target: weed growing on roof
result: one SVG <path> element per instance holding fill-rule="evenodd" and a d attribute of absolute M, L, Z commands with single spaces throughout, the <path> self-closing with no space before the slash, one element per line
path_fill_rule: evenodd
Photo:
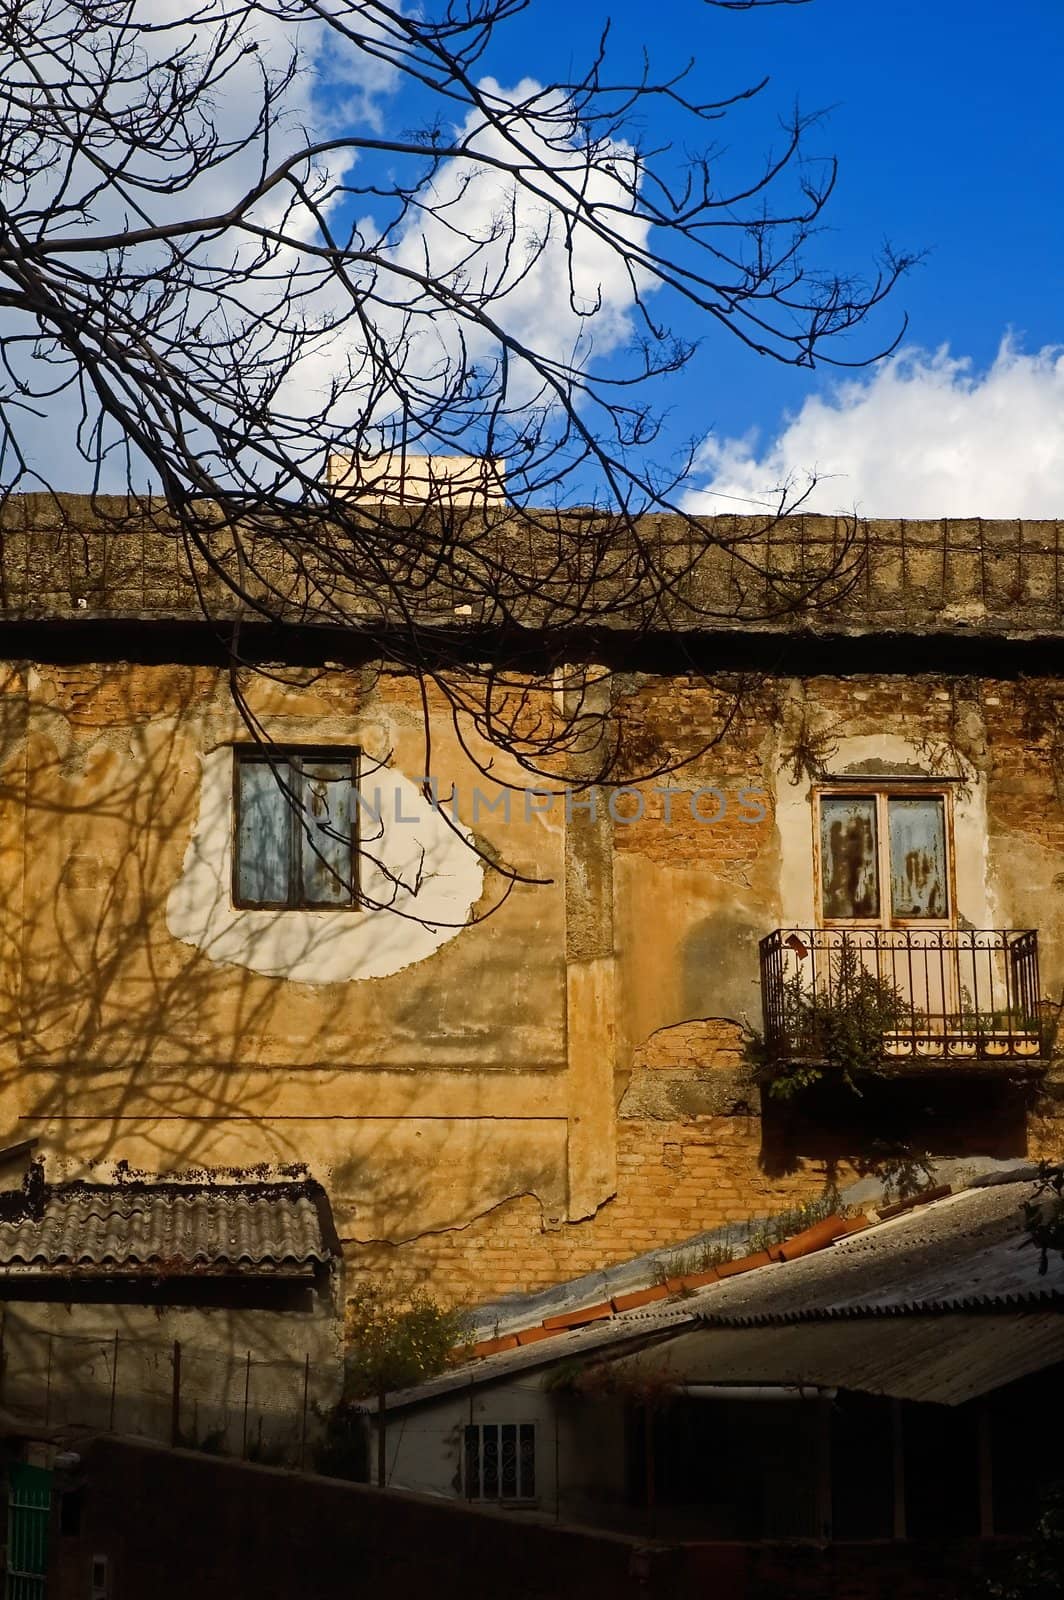
<path fill-rule="evenodd" d="M 747 1249 L 753 1253 L 775 1246 L 838 1213 L 841 1209 L 838 1189 L 833 1185 L 828 1185 L 820 1196 L 785 1209 L 766 1218 L 760 1222 L 752 1222 L 747 1237 Z"/>
<path fill-rule="evenodd" d="M 668 1279 L 706 1271 L 735 1259 L 737 1253 L 755 1253 L 778 1244 L 829 1217 L 847 1209 L 842 1205 L 837 1187 L 829 1184 L 821 1195 L 763 1218 L 749 1218 L 743 1223 L 736 1223 L 734 1238 L 730 1225 L 715 1237 L 670 1252 L 657 1258 L 655 1283 L 663 1284 Z"/>
<path fill-rule="evenodd" d="M 664 1283 L 667 1279 L 707 1271 L 735 1258 L 735 1245 L 732 1240 L 730 1229 L 726 1228 L 721 1239 L 705 1240 L 698 1244 L 670 1252 L 657 1260 L 655 1279 L 656 1283 Z"/>

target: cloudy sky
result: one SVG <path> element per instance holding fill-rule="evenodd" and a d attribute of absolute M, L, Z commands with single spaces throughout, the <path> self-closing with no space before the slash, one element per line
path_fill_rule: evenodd
<path fill-rule="evenodd" d="M 752 510 L 789 481 L 800 487 L 817 475 L 810 509 L 857 509 L 867 515 L 1064 515 L 1064 108 L 1064 6 L 1054 0 L 890 0 L 880 7 L 836 0 L 728 14 L 676 0 L 617 0 L 609 7 L 619 50 L 648 35 L 655 62 L 676 62 L 695 52 L 700 80 L 726 90 L 771 74 L 762 109 L 730 125 L 725 138 L 736 158 L 772 132 L 771 117 L 793 106 L 829 112 L 812 146 L 840 156 L 840 177 L 819 248 L 824 259 L 862 270 L 883 240 L 927 254 L 874 325 L 876 334 L 889 343 L 904 311 L 909 318 L 901 355 L 874 370 L 801 373 L 752 356 L 691 322 L 684 331 L 706 338 L 692 367 L 671 389 L 670 438 L 700 443 L 689 503 L 703 510 Z M 508 39 L 525 72 L 542 77 L 584 55 L 607 7 L 574 7 L 566 0 L 532 0 L 524 25 Z"/>
<path fill-rule="evenodd" d="M 898 352 L 882 364 L 798 371 L 757 356 L 687 307 L 673 317 L 675 330 L 701 345 L 686 371 L 668 382 L 666 423 L 657 454 L 675 462 L 696 451 L 685 502 L 699 511 L 753 511 L 817 480 L 806 508 L 887 516 L 1059 516 L 1064 506 L 1064 123 L 1058 92 L 1064 73 L 1064 6 L 1054 0 L 891 0 L 883 7 L 828 0 L 727 12 L 690 0 L 615 0 L 609 9 L 614 74 L 636 74 L 647 43 L 654 77 L 667 76 L 693 56 L 697 92 L 720 98 L 769 76 L 763 94 L 719 127 L 722 174 L 749 178 L 795 105 L 826 114 L 807 142 L 812 156 L 837 154 L 842 170 L 813 257 L 841 271 L 866 271 L 884 242 L 925 257 L 861 336 L 835 349 L 844 364 L 892 343 L 908 316 Z M 518 250 L 501 285 L 500 314 L 527 344 L 563 358 L 581 340 L 592 363 L 620 362 L 633 328 L 630 286 L 616 262 L 579 237 L 573 256 L 576 291 L 601 307 L 591 330 L 567 305 L 565 241 L 553 237 L 529 274 Z M 349 129 L 403 133 L 426 114 L 394 74 L 305 30 L 306 70 L 293 89 L 290 116 L 326 136 Z M 533 0 L 498 34 L 479 64 L 499 93 L 523 103 L 542 86 L 583 68 L 594 52 L 608 6 L 589 0 Z M 430 252 L 436 270 L 460 269 L 468 242 L 428 213 L 386 241 L 399 268 Z M 487 173 L 463 190 L 444 168 L 437 199 L 460 202 L 463 230 L 489 239 L 501 199 Z M 665 144 L 675 130 L 660 100 L 642 130 L 646 144 Z M 167 19 L 185 16 L 179 0 L 140 0 L 146 14 Z M 540 238 L 543 219 L 525 199 L 517 234 Z M 46 416 L 38 430 L 50 460 L 64 431 Z M 321 387 L 334 347 L 299 380 Z M 239 92 L 220 112 L 223 121 L 242 112 Z M 275 28 L 263 47 L 283 50 L 289 41 Z M 608 198 L 611 180 L 600 172 L 593 179 Z M 239 187 L 245 177 L 239 164 L 226 182 Z M 449 339 L 437 318 L 432 338 Z M 333 157 L 337 174 L 352 162 Z"/>

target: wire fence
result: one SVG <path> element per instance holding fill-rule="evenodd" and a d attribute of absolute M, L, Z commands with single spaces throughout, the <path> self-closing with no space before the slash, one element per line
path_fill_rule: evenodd
<path fill-rule="evenodd" d="M 312 1467 L 328 1410 L 338 1399 L 342 1381 L 342 1366 L 312 1361 L 309 1350 L 302 1359 L 266 1356 L 252 1350 L 228 1351 L 177 1340 L 134 1338 L 121 1333 L 89 1335 L 58 1333 L 14 1317 L 8 1308 L 3 1320 L 0 1353 L 0 1403 L 6 1411 L 46 1427 L 70 1426 L 143 1437 L 153 1441 L 294 1468 Z"/>

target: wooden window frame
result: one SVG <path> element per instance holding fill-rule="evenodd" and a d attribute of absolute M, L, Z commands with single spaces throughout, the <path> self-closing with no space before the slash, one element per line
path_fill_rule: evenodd
<path fill-rule="evenodd" d="M 817 926 L 826 928 L 877 929 L 916 929 L 951 928 L 956 926 L 956 902 L 953 789 L 941 780 L 926 781 L 855 778 L 844 782 L 829 780 L 813 788 L 813 835 L 814 889 Z M 942 801 L 945 834 L 947 910 L 943 917 L 931 918 L 894 917 L 890 894 L 890 848 L 888 818 L 889 799 L 914 797 Z M 880 914 L 875 917 L 830 918 L 824 914 L 821 810 L 823 799 L 841 797 L 855 799 L 868 797 L 875 801 L 876 838 L 876 861 L 880 898 Z"/>
<path fill-rule="evenodd" d="M 231 839 L 232 860 L 231 893 L 234 907 L 246 910 L 356 912 L 361 910 L 359 891 L 359 807 L 357 798 L 360 775 L 361 749 L 352 746 L 284 745 L 265 747 L 253 744 L 233 745 L 232 778 Z M 308 900 L 301 895 L 302 857 L 306 831 L 299 819 L 289 828 L 288 873 L 289 894 L 283 901 L 247 900 L 240 893 L 240 773 L 242 764 L 257 764 L 272 767 L 287 763 L 301 774 L 303 761 L 320 761 L 337 765 L 344 761 L 350 762 L 352 799 L 351 810 L 350 900 L 344 902 Z M 285 800 L 292 817 L 296 807 L 286 794 Z"/>

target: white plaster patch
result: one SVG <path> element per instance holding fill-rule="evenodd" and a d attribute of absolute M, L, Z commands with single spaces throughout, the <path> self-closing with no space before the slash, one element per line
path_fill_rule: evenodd
<path fill-rule="evenodd" d="M 366 897 L 384 908 L 352 911 L 252 910 L 235 907 L 232 898 L 232 837 L 233 753 L 227 746 L 202 757 L 203 773 L 199 816 L 184 859 L 182 872 L 167 900 L 167 923 L 171 933 L 215 962 L 236 965 L 258 973 L 316 985 L 388 976 L 427 958 L 461 931 L 482 891 L 483 867 L 464 830 L 453 831 L 407 777 L 384 767 L 372 779 L 381 794 L 382 827 L 365 823 L 367 838 L 359 878 Z"/>

